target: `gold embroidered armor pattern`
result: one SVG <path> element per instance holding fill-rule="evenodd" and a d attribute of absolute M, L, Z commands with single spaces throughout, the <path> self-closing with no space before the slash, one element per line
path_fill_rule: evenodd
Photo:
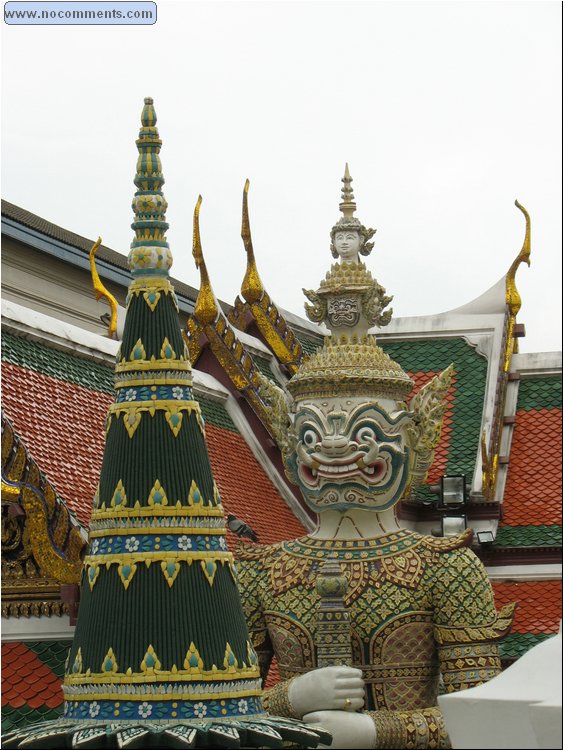
<path fill-rule="evenodd" d="M 408 713 L 404 712 L 393 712 L 389 711 L 369 712 L 376 726 L 376 748 L 450 748 L 451 746 L 440 710 L 435 708 Z"/>
<path fill-rule="evenodd" d="M 287 680 L 279 683 L 264 693 L 263 698 L 263 705 L 266 712 L 273 715 L 284 716 L 292 718 L 301 718 L 294 709 L 289 699 L 289 686 L 293 680 Z"/>
<path fill-rule="evenodd" d="M 270 691 L 269 710 L 290 716 L 286 681 L 316 667 L 315 642 L 319 597 L 314 584 L 325 559 L 337 559 L 348 583 L 345 601 L 351 621 L 353 666 L 362 669 L 366 686 L 365 709 L 376 722 L 378 748 L 442 748 L 450 746 L 437 702 L 440 675 L 446 692 L 476 686 L 501 672 L 496 641 L 508 631 L 512 620 L 513 604 L 497 613 L 488 576 L 479 560 L 466 546 L 472 540 L 470 531 L 451 539 L 435 539 L 405 530 L 371 540 L 349 541 L 322 541 L 308 537 L 264 547 L 240 543 L 238 550 L 238 569 L 245 612 L 265 678 L 272 658 L 275 654 L 282 682 Z"/>

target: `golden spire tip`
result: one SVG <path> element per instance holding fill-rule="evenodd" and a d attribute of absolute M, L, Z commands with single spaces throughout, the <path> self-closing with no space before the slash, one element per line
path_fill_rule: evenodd
<path fill-rule="evenodd" d="M 201 193 L 198 197 L 194 210 L 193 227 L 193 238 L 192 253 L 194 257 L 197 269 L 199 269 L 201 264 L 204 262 L 201 244 L 199 225 L 199 218 L 200 208 L 202 201 Z"/>

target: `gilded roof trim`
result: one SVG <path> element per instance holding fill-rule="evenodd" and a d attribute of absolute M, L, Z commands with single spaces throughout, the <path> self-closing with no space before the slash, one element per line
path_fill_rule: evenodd
<path fill-rule="evenodd" d="M 514 336 L 517 314 L 520 309 L 522 302 L 515 283 L 516 272 L 521 263 L 526 263 L 530 266 L 531 244 L 531 224 L 530 217 L 526 209 L 516 200 L 515 204 L 525 217 L 525 234 L 521 250 L 511 265 L 506 275 L 506 306 L 505 323 L 498 376 L 497 398 L 488 441 L 484 432 L 481 438 L 481 448 L 483 468 L 482 481 L 482 491 L 485 498 L 491 501 L 495 499 L 498 475 L 499 460 L 505 410 L 507 382 L 512 360 L 512 355 L 518 352 L 518 341 Z"/>
<path fill-rule="evenodd" d="M 82 566 L 81 556 L 86 546 L 79 524 L 53 486 L 43 474 L 6 417 L 2 413 L 2 502 L 3 506 L 2 531 L 12 541 L 3 547 L 2 564 L 9 572 L 3 579 L 3 587 L 9 585 L 11 577 L 29 577 L 30 587 L 46 577 L 61 583 L 74 584 L 79 583 Z"/>
<path fill-rule="evenodd" d="M 261 391 L 263 377 L 254 363 L 251 356 L 237 336 L 228 319 L 221 310 L 213 291 L 202 250 L 199 226 L 199 213 L 202 199 L 199 195 L 194 212 L 193 254 L 196 265 L 200 272 L 201 286 L 196 302 L 193 315 L 189 318 L 183 333 L 192 364 L 196 362 L 207 343 L 219 363 L 235 387 L 246 399 L 268 431 L 273 435 L 270 415 L 269 404 Z"/>
<path fill-rule="evenodd" d="M 238 296 L 228 316 L 228 321 L 240 330 L 245 331 L 252 319 L 281 364 L 285 365 L 291 376 L 295 373 L 306 357 L 299 341 L 266 291 L 258 273 L 252 242 L 248 209 L 248 199 L 249 181 L 246 180 L 243 192 L 242 221 L 241 234 L 247 256 L 247 268 L 241 287 L 241 294 L 245 301 Z"/>

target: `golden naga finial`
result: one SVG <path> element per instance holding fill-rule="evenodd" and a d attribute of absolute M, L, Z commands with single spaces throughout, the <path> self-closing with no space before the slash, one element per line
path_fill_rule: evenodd
<path fill-rule="evenodd" d="M 259 301 L 264 293 L 264 288 L 257 270 L 252 242 L 248 210 L 248 200 L 249 180 L 247 179 L 244 186 L 243 195 L 242 218 L 241 235 L 247 255 L 247 269 L 242 283 L 241 290 L 242 295 L 247 302 L 251 304 Z"/>
<path fill-rule="evenodd" d="M 196 267 L 200 272 L 200 288 L 194 309 L 194 316 L 202 324 L 212 323 L 217 317 L 219 310 L 211 285 L 202 250 L 199 225 L 199 214 L 203 196 L 199 195 L 194 211 L 193 230 L 193 240 L 192 251 L 195 261 Z"/>
<path fill-rule="evenodd" d="M 95 262 L 95 255 L 102 241 L 100 236 L 91 248 L 89 255 L 91 272 L 94 289 L 96 292 L 96 300 L 100 300 L 101 298 L 105 298 L 110 306 L 111 314 L 110 322 L 108 326 L 108 336 L 114 339 L 117 328 L 117 314 L 118 304 L 115 298 L 104 286 L 98 274 Z"/>
<path fill-rule="evenodd" d="M 526 225 L 525 235 L 522 247 L 517 257 L 512 264 L 506 276 L 506 302 L 509 307 L 511 315 L 515 316 L 520 309 L 522 301 L 515 284 L 515 277 L 517 269 L 523 261 L 530 267 L 531 241 L 531 228 L 530 217 L 526 209 L 516 199 L 515 204 L 520 211 L 525 215 Z"/>
<path fill-rule="evenodd" d="M 496 492 L 499 468 L 499 461 L 502 431 L 502 420 L 506 395 L 506 381 L 507 375 L 510 371 L 513 354 L 518 352 L 518 339 L 514 338 L 516 316 L 521 307 L 522 301 L 515 284 L 515 275 L 520 264 L 524 262 L 530 265 L 531 244 L 530 217 L 525 208 L 516 199 L 515 204 L 524 215 L 526 222 L 525 236 L 522 247 L 518 255 L 511 265 L 506 275 L 506 302 L 508 309 L 507 327 L 501 361 L 503 384 L 500 393 L 497 392 L 497 417 L 492 426 L 488 442 L 484 430 L 481 437 L 482 477 L 482 493 L 486 500 L 494 500 Z"/>

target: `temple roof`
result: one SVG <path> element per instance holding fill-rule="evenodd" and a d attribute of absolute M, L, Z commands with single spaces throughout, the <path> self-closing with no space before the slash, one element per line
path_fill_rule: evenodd
<path fill-rule="evenodd" d="M 560 560 L 561 538 L 560 514 L 561 358 L 532 355 L 513 355 L 507 378 L 505 399 L 499 402 L 498 377 L 504 370 L 506 309 L 506 277 L 474 302 L 440 315 L 394 320 L 378 337 L 378 343 L 415 380 L 414 392 L 453 361 L 455 367 L 442 436 L 427 483 L 435 483 L 445 473 L 465 473 L 479 485 L 483 464 L 480 441 L 484 427 L 496 420 L 500 429 L 498 478 L 494 498 L 474 503 L 470 523 L 478 529 L 498 524 L 497 538 L 486 562 L 525 565 Z M 88 523 L 101 460 L 103 423 L 113 392 L 113 358 L 118 344 L 99 335 L 54 320 L 4 301 L 2 351 L 3 407 L 31 454 L 69 507 L 83 523 Z M 283 479 L 272 468 L 273 444 L 256 440 L 257 433 L 240 407 L 245 401 L 244 388 L 229 387 L 225 374 L 202 356 L 194 369 L 195 388 L 203 412 L 212 467 L 226 510 L 248 521 L 265 543 L 301 536 L 307 523 Z M 561 581 L 493 581 L 498 606 L 510 601 L 520 600 L 515 629 L 505 644 L 505 658 L 513 658 L 557 628 Z M 79 264 L 89 281 L 88 252 L 92 242 L 3 201 L 3 231 L 27 248 L 49 241 L 67 263 Z M 8 722 L 12 711 L 20 711 L 19 720 L 24 722 L 26 710 L 50 711 L 57 692 L 48 673 L 34 685 L 25 677 L 26 687 L 16 685 L 16 671 L 7 669 Z M 283 385 L 284 377 L 276 351 L 255 321 L 232 332 L 261 374 Z M 297 316 L 280 312 L 268 297 L 264 309 L 273 325 L 267 334 L 283 342 L 287 326 L 294 332 L 306 357 L 323 340 L 313 332 L 313 326 Z M 52 664 L 43 645 L 7 643 L 7 663 L 37 659 Z M 109 278 L 113 268 L 125 279 L 126 257 L 104 246 L 99 248 L 100 275 Z M 428 531 L 437 524 L 419 503 L 405 503 L 402 510 L 407 522 L 420 523 Z M 195 289 L 175 281 L 181 309 L 190 314 L 198 294 Z M 239 301 L 239 314 L 252 313 L 251 304 Z M 71 259 L 65 254 L 73 246 L 79 254 Z M 419 490 L 420 500 L 428 496 L 426 488 Z M 227 323 L 238 321 L 233 312 Z M 231 306 L 219 303 L 223 313 Z"/>

